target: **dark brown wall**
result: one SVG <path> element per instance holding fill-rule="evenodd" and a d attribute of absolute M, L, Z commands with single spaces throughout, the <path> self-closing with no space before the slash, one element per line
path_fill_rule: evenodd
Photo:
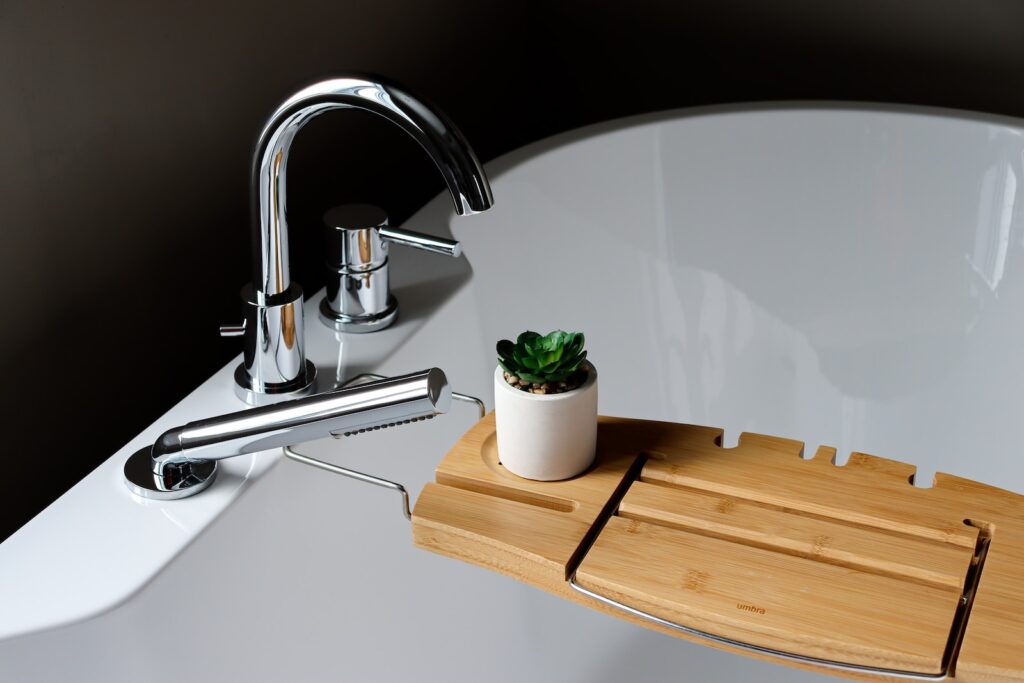
<path fill-rule="evenodd" d="M 0 540 L 26 521 L 237 353 L 239 345 L 216 338 L 216 325 L 237 318 L 237 288 L 248 278 L 247 175 L 251 145 L 265 115 L 289 91 L 317 77 L 354 70 L 382 73 L 439 103 L 462 128 L 484 161 L 536 139 L 584 124 L 645 111 L 712 103 L 780 99 L 862 100 L 934 105 L 1024 116 L 1024 5 L 1015 1 L 864 1 L 520 2 L 378 0 L 344 3 L 315 0 L 157 3 L 121 0 L 62 3 L 0 0 L 0 289 L 5 295 L 0 354 L 3 476 L 0 480 Z M 347 200 L 376 201 L 400 221 L 442 188 L 440 179 L 420 152 L 386 125 L 352 112 L 327 115 L 309 125 L 293 148 L 290 173 L 296 278 L 312 293 L 323 283 L 314 249 L 316 216 L 326 207 Z"/>

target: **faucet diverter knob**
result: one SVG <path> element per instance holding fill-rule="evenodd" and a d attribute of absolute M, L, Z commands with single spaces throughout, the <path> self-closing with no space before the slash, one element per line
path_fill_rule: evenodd
<path fill-rule="evenodd" d="M 247 321 L 243 319 L 241 323 L 237 325 L 221 325 L 219 328 L 219 334 L 221 338 L 240 337 L 244 336 L 247 325 Z"/>
<path fill-rule="evenodd" d="M 388 261 L 389 245 L 395 244 L 458 258 L 461 254 L 461 244 L 456 241 L 389 226 L 387 214 L 380 208 L 365 204 L 351 204 L 332 208 L 324 216 L 327 239 L 327 253 L 326 264 L 329 271 L 326 296 L 320 306 L 320 319 L 336 331 L 363 333 L 384 329 L 394 321 L 397 314 L 397 300 L 390 294 Z"/>

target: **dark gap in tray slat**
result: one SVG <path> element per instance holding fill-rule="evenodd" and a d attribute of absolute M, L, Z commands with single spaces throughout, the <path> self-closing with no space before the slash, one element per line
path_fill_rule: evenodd
<path fill-rule="evenodd" d="M 574 574 L 599 535 L 606 525 L 609 519 L 617 514 L 619 505 L 633 483 L 638 480 L 641 472 L 648 459 L 648 455 L 644 453 L 639 453 L 619 485 L 609 499 L 566 566 L 566 581 Z"/>

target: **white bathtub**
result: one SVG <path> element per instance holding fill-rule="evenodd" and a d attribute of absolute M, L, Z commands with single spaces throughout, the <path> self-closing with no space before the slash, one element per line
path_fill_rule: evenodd
<path fill-rule="evenodd" d="M 319 294 L 306 303 L 310 356 L 327 379 L 368 371 L 393 374 L 441 366 L 457 391 L 482 396 L 490 406 L 495 341 L 527 328 L 584 330 L 601 378 L 601 413 L 722 426 L 730 446 L 741 431 L 757 431 L 840 448 L 840 464 L 853 449 L 917 464 L 917 485 L 928 485 L 936 469 L 1024 492 L 1021 445 L 1024 428 L 1024 218 L 1018 198 L 1024 140 L 1019 122 L 950 112 L 797 105 L 682 111 L 602 125 L 537 143 L 488 164 L 497 206 L 470 219 L 452 218 L 447 196 L 434 199 L 408 226 L 459 238 L 466 257 L 457 262 L 395 250 L 392 271 L 402 308 L 397 326 L 375 335 L 339 338 L 316 321 Z M 146 504 L 130 495 L 119 478 L 123 457 L 174 423 L 243 408 L 230 391 L 232 363 L 0 547 L 0 681 L 196 681 L 807 681 L 825 678 L 666 637 L 566 602 L 496 574 L 417 550 L 394 495 L 263 453 L 227 464 L 211 489 L 189 500 Z M 308 443 L 297 450 L 403 482 L 416 495 L 442 456 L 476 418 L 473 408 L 457 403 L 448 416 L 351 439 Z"/>

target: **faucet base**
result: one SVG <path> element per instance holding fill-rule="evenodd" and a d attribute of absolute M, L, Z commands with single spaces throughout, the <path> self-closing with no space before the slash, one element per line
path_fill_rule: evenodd
<path fill-rule="evenodd" d="M 388 296 L 386 307 L 378 313 L 367 314 L 358 316 L 347 315 L 334 310 L 331 306 L 328 298 L 321 299 L 319 310 L 319 316 L 322 323 L 338 332 L 355 333 L 366 333 L 378 331 L 388 327 L 394 322 L 397 316 L 397 300 L 392 296 Z"/>
<path fill-rule="evenodd" d="M 279 384 L 272 384 L 264 385 L 261 391 L 257 391 L 253 381 L 245 367 L 244 363 L 239 364 L 234 373 L 235 383 L 234 387 L 236 396 L 249 405 L 256 406 L 267 405 L 308 395 L 312 393 L 314 388 L 317 372 L 315 365 L 307 359 L 304 363 L 304 372 L 290 382 Z"/>
<path fill-rule="evenodd" d="M 153 472 L 152 446 L 145 446 L 126 459 L 123 469 L 125 484 L 131 492 L 140 497 L 152 500 L 176 500 L 196 494 L 207 488 L 216 479 L 217 465 L 216 460 L 195 460 L 177 465 L 166 465 L 161 475 Z"/>

